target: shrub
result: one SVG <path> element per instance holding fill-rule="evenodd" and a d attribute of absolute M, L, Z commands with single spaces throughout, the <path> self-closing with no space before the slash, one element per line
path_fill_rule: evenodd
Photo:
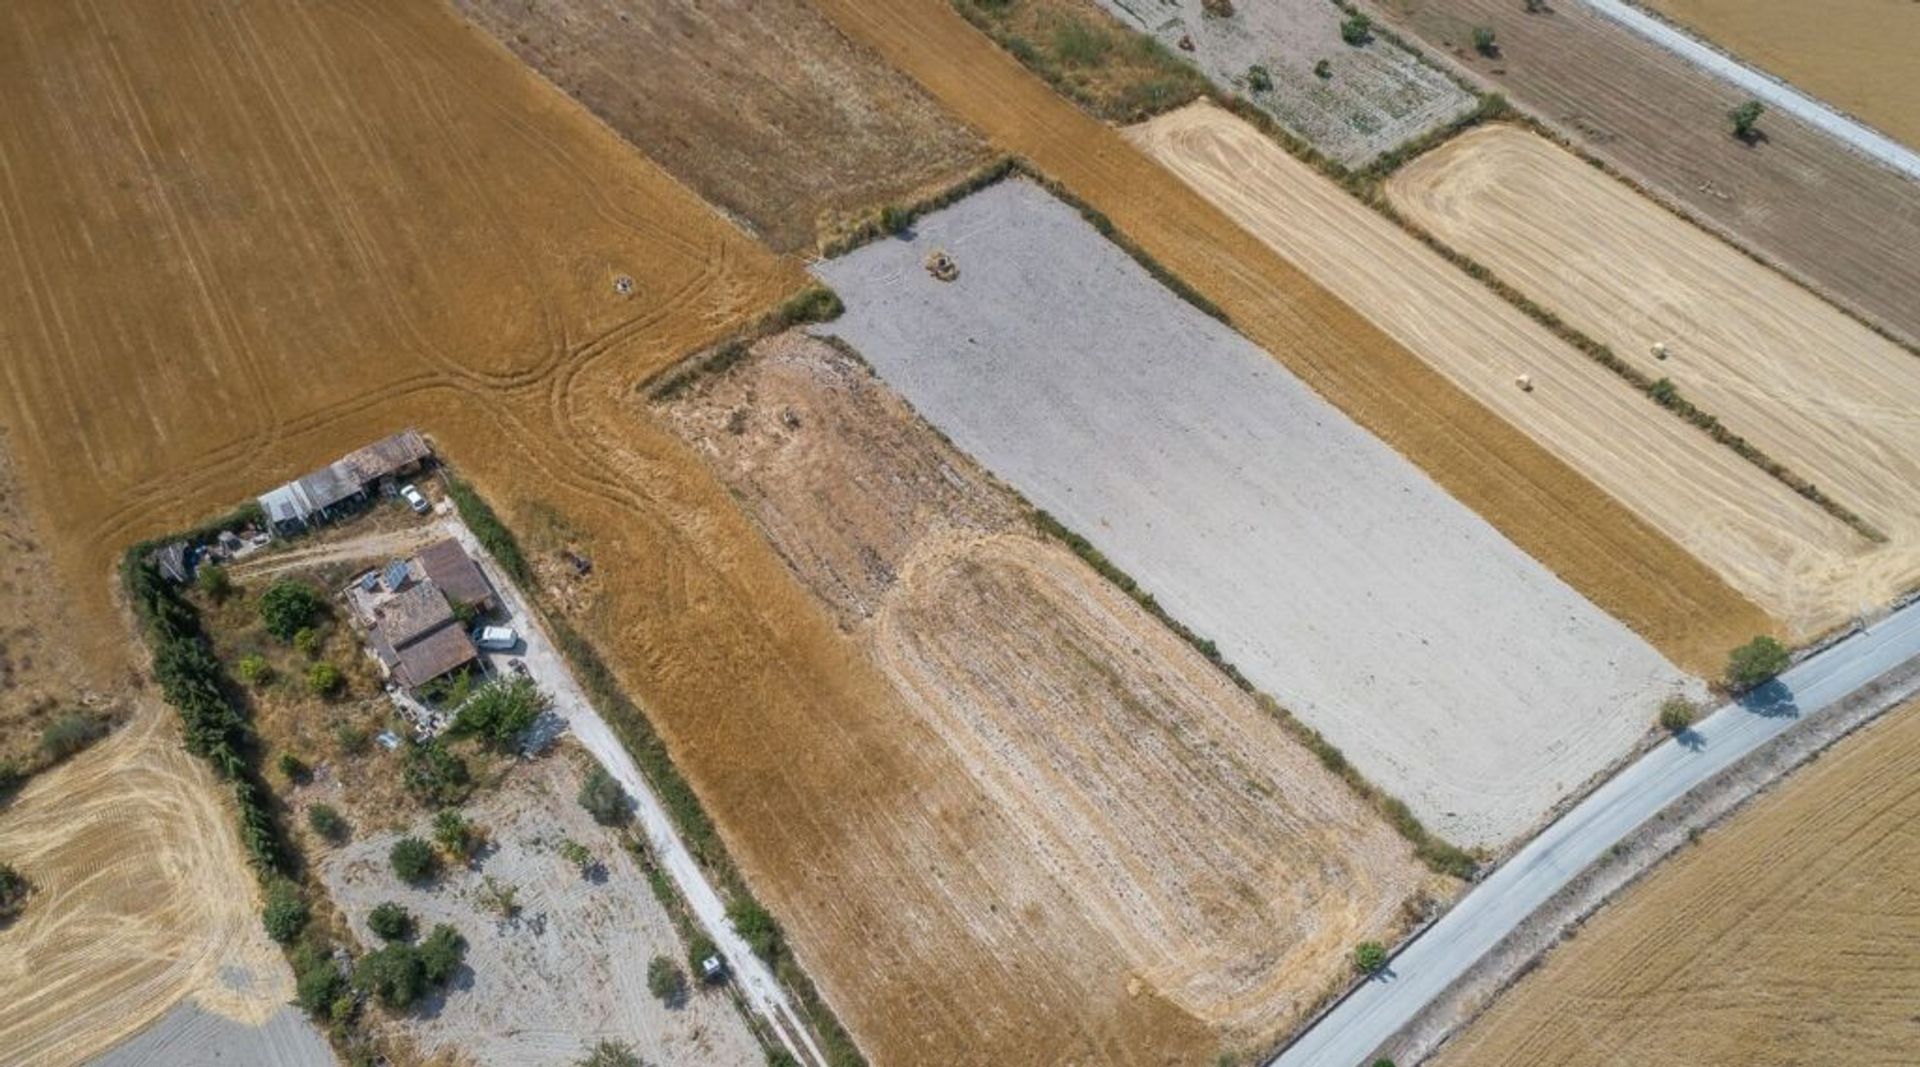
<path fill-rule="evenodd" d="M 438 986 L 451 979 L 463 960 L 466 944 L 464 939 L 451 925 L 437 924 L 418 948 L 426 977 L 431 985 Z"/>
<path fill-rule="evenodd" d="M 27 879 L 10 865 L 0 862 L 0 925 L 10 922 L 24 910 L 25 902 L 31 890 L 31 886 Z"/>
<path fill-rule="evenodd" d="M 1498 54 L 1498 47 L 1496 41 L 1496 33 L 1491 27 L 1479 26 L 1472 29 L 1472 39 L 1475 50 L 1484 56 L 1493 57 Z"/>
<path fill-rule="evenodd" d="M 687 989 L 686 975 L 672 959 L 663 955 L 656 955 L 649 963 L 647 971 L 648 990 L 658 999 L 665 1003 L 671 1004 L 683 998 Z"/>
<path fill-rule="evenodd" d="M 40 747 L 49 759 L 57 761 L 75 754 L 105 732 L 105 722 L 81 712 L 66 712 L 51 721 L 41 730 Z"/>
<path fill-rule="evenodd" d="M 421 802 L 433 806 L 447 806 L 462 803 L 472 791 L 470 773 L 464 759 L 449 751 L 437 737 L 427 742 L 410 741 L 404 750 L 402 779 L 409 791 Z"/>
<path fill-rule="evenodd" d="M 1204 16 L 1219 18 L 1231 18 L 1235 12 L 1235 8 L 1232 0 L 1202 0 L 1201 6 Z"/>
<path fill-rule="evenodd" d="M 225 568 L 216 564 L 209 564 L 200 568 L 196 577 L 196 584 L 201 591 L 215 601 L 223 601 L 234 591 L 234 585 L 230 576 Z"/>
<path fill-rule="evenodd" d="M 532 587 L 533 574 L 512 534 L 488 505 L 465 482 L 449 477 L 444 480 L 448 495 L 452 499 L 461 518 L 483 547 L 521 587 Z"/>
<path fill-rule="evenodd" d="M 833 290 L 822 285 L 812 285 L 787 300 L 778 308 L 776 325 L 782 328 L 800 324 L 826 322 L 837 318 L 844 310 L 843 302 Z M 886 232 L 898 233 L 910 223 L 911 215 L 898 209 L 883 209 L 882 226 L 889 227 L 886 211 L 898 211 L 898 217 Z"/>
<path fill-rule="evenodd" d="M 1757 100 L 1749 99 L 1731 110 L 1728 116 L 1731 122 L 1734 136 L 1743 142 L 1752 143 L 1759 137 L 1757 123 L 1764 112 L 1764 106 Z"/>
<path fill-rule="evenodd" d="M 336 749 L 341 755 L 356 755 L 366 751 L 371 739 L 368 731 L 350 722 L 339 722 L 332 730 Z"/>
<path fill-rule="evenodd" d="M 1790 655 L 1785 646 L 1771 636 L 1761 635 L 1734 650 L 1730 655 L 1726 676 L 1727 684 L 1737 691 L 1750 689 L 1771 680 L 1790 665 Z"/>
<path fill-rule="evenodd" d="M 300 628 L 294 635 L 293 642 L 295 649 L 310 659 L 317 658 L 321 649 L 321 637 L 319 631 L 310 626 Z"/>
<path fill-rule="evenodd" d="M 1680 394 L 1677 386 L 1668 377 L 1661 377 L 1649 385 L 1647 389 L 1648 395 L 1663 407 L 1672 408 L 1680 402 Z"/>
<path fill-rule="evenodd" d="M 1353 957 L 1353 963 L 1356 970 L 1365 975 L 1375 975 L 1385 968 L 1388 957 L 1387 951 L 1381 943 L 1373 941 L 1365 941 L 1356 946 Z"/>
<path fill-rule="evenodd" d="M 299 783 L 308 781 L 311 776 L 311 770 L 306 764 L 291 752 L 282 752 L 277 759 L 277 768 L 283 776 L 291 782 Z"/>
<path fill-rule="evenodd" d="M 485 833 L 456 810 L 449 809 L 440 811 L 435 817 L 433 827 L 433 839 L 451 859 L 463 863 L 471 859 L 485 842 Z"/>
<path fill-rule="evenodd" d="M 1370 18 L 1364 14 L 1355 13 L 1341 23 L 1340 31 L 1342 40 L 1350 46 L 1363 46 L 1372 38 Z"/>
<path fill-rule="evenodd" d="M 781 932 L 771 914 L 755 900 L 744 895 L 734 899 L 727 907 L 727 916 L 735 930 L 756 954 L 769 962 L 775 962 L 781 948 Z"/>
<path fill-rule="evenodd" d="M 576 1067 L 646 1067 L 644 1062 L 629 1044 L 611 1040 L 602 1040 L 593 1047 L 584 1058 L 576 1061 Z"/>
<path fill-rule="evenodd" d="M 25 773 L 14 760 L 0 760 L 0 802 L 12 795 L 24 782 L 26 777 Z"/>
<path fill-rule="evenodd" d="M 1675 734 L 1681 733 L 1690 728 L 1697 719 L 1698 709 L 1694 702 L 1682 695 L 1675 695 L 1664 700 L 1660 706 L 1658 717 L 1658 723 L 1661 728 Z"/>
<path fill-rule="evenodd" d="M 1317 61 L 1313 69 L 1313 73 L 1319 78 L 1323 80 L 1329 80 L 1332 76 L 1332 68 L 1329 60 L 1323 58 Z"/>
<path fill-rule="evenodd" d="M 578 798 L 580 804 L 592 815 L 596 822 L 608 826 L 623 825 L 631 815 L 626 795 L 616 780 L 603 767 L 595 766 L 583 782 Z"/>
<path fill-rule="evenodd" d="M 559 851 L 563 859 L 580 870 L 583 875 L 591 869 L 594 863 L 594 858 L 591 852 L 585 845 L 570 839 L 566 839 L 559 845 Z"/>
<path fill-rule="evenodd" d="M 307 814 L 308 825 L 312 831 L 327 841 L 337 844 L 345 840 L 349 832 L 349 827 L 345 819 L 330 805 L 318 803 L 310 807 Z"/>
<path fill-rule="evenodd" d="M 906 231 L 913 221 L 911 212 L 896 205 L 889 204 L 882 207 L 879 217 L 879 224 L 882 231 L 890 235 L 897 235 Z"/>
<path fill-rule="evenodd" d="M 263 924 L 270 938 L 283 945 L 292 943 L 306 927 L 310 917 L 310 912 L 297 885 L 286 879 L 274 879 L 267 888 L 263 916 Z"/>
<path fill-rule="evenodd" d="M 313 588 L 297 580 L 284 579 L 273 582 L 263 593 L 259 602 L 259 610 L 265 627 L 270 634 L 283 641 L 292 641 L 301 629 L 308 627 L 324 609 L 324 602 Z"/>
<path fill-rule="evenodd" d="M 311 665 L 305 676 L 306 685 L 309 692 L 318 697 L 331 698 L 340 692 L 344 684 L 344 678 L 338 668 L 328 661 L 320 661 Z"/>
<path fill-rule="evenodd" d="M 428 883 L 437 876 L 439 869 L 438 857 L 426 842 L 417 837 L 410 836 L 401 839 L 392 846 L 389 855 L 391 865 L 396 874 L 406 882 L 416 884 Z"/>
<path fill-rule="evenodd" d="M 455 738 L 477 737 L 489 746 L 502 750 L 511 748 L 548 706 L 549 700 L 527 676 L 515 676 L 510 679 L 490 682 L 482 686 L 462 703 L 448 733 Z"/>
<path fill-rule="evenodd" d="M 344 991 L 345 982 L 330 954 L 317 946 L 303 944 L 294 950 L 290 959 L 296 975 L 296 1003 L 311 1016 L 320 1017 L 331 1012 L 332 1006 Z"/>
<path fill-rule="evenodd" d="M 251 686 L 258 687 L 271 683 L 273 676 L 273 669 L 264 656 L 258 653 L 249 653 L 241 657 L 237 664 L 237 673 L 241 680 Z"/>
<path fill-rule="evenodd" d="M 517 916 L 521 910 L 517 900 L 517 886 L 497 880 L 489 874 L 484 879 L 483 887 L 479 894 L 479 902 L 488 909 L 494 912 L 503 920 L 510 920 Z"/>
<path fill-rule="evenodd" d="M 1063 18 L 1055 25 L 1052 37 L 1052 51 L 1057 58 L 1071 65 L 1086 67 L 1098 66 L 1105 61 L 1113 46 L 1113 40 L 1106 31 L 1079 18 L 1068 16 Z"/>
<path fill-rule="evenodd" d="M 1269 70 L 1263 65 L 1256 64 L 1249 67 L 1246 76 L 1247 85 L 1252 92 L 1267 92 L 1273 90 L 1273 82 Z"/>
<path fill-rule="evenodd" d="M 401 1010 L 410 1006 L 429 990 L 444 985 L 457 970 L 464 956 L 465 941 L 452 927 L 441 924 L 418 946 L 395 942 L 362 957 L 355 969 L 352 985 L 363 994 L 374 996 L 389 1009 Z"/>
<path fill-rule="evenodd" d="M 406 940 L 412 937 L 416 928 L 415 920 L 405 907 L 395 902 L 387 901 L 376 906 L 368 913 L 367 924 L 370 930 L 382 939 L 389 942 Z"/>

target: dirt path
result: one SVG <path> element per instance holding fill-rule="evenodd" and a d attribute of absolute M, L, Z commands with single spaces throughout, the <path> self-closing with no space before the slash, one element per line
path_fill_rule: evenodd
<path fill-rule="evenodd" d="M 241 562 L 232 567 L 232 576 L 237 579 L 251 579 L 269 576 L 291 570 L 307 569 L 329 563 L 352 561 L 383 562 L 404 557 L 443 534 L 443 530 L 433 526 L 410 526 L 404 528 L 366 535 L 315 547 L 295 549 Z"/>
<path fill-rule="evenodd" d="M 1674 543 L 1398 345 L 1106 127 L 1075 109 L 956 15 L 943 0 L 819 0 L 838 24 L 920 81 L 940 100 L 1002 147 L 1026 156 L 1108 217 L 1157 259 L 1225 309 L 1240 330 L 1354 419 L 1389 443 L 1529 553 L 1682 665 L 1702 672 L 1719 668 L 1726 648 L 1769 625 L 1761 611 Z"/>

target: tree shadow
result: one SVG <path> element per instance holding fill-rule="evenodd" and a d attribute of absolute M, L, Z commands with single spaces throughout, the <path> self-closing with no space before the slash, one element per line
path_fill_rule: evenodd
<path fill-rule="evenodd" d="M 422 1019 L 435 1019 L 443 1012 L 452 993 L 469 991 L 473 986 L 475 974 L 471 966 L 462 962 L 446 984 L 430 991 L 412 1006 L 411 1014 Z"/>
<path fill-rule="evenodd" d="M 1754 688 L 1738 699 L 1738 704 L 1747 711 L 1767 718 L 1798 717 L 1800 712 L 1791 689 L 1784 683 L 1775 679 Z"/>
<path fill-rule="evenodd" d="M 1691 752 L 1702 752 L 1706 746 L 1706 738 L 1691 726 L 1672 733 L 1672 738 L 1677 744 Z"/>
<path fill-rule="evenodd" d="M 1732 137 L 1749 148 L 1757 148 L 1769 142 L 1770 138 L 1764 130 L 1754 127 L 1743 132 L 1735 130 Z"/>

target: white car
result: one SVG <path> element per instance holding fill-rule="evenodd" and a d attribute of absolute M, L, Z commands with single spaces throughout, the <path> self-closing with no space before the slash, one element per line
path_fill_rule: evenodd
<path fill-rule="evenodd" d="M 478 648 L 490 651 L 510 651 L 518 645 L 519 637 L 513 628 L 505 626 L 485 626 L 474 629 L 471 639 Z"/>
<path fill-rule="evenodd" d="M 427 514 L 431 509 L 431 505 L 427 500 L 413 484 L 408 484 L 401 487 L 399 491 L 400 495 L 417 514 Z"/>

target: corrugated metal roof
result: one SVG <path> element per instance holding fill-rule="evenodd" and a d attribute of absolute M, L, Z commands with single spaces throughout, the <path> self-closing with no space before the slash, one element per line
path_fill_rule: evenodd
<path fill-rule="evenodd" d="M 335 466 L 344 466 L 351 478 L 363 486 L 427 458 L 432 453 L 416 429 L 409 428 L 348 454 Z"/>
<path fill-rule="evenodd" d="M 416 557 L 425 576 L 437 585 L 451 603 L 482 604 L 491 601 L 494 594 L 483 572 L 455 538 L 447 538 L 435 542 L 420 551 Z"/>

